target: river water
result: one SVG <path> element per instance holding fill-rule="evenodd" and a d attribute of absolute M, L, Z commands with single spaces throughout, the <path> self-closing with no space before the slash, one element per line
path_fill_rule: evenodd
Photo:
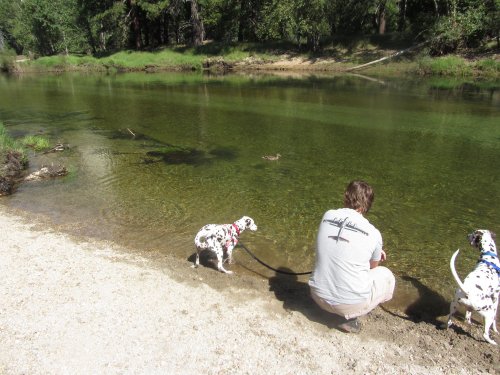
<path fill-rule="evenodd" d="M 199 228 L 206 223 L 231 223 L 245 214 L 254 218 L 260 230 L 242 233 L 241 241 L 259 257 L 271 265 L 299 272 L 311 270 L 314 260 L 314 241 L 319 222 L 326 209 L 341 207 L 343 190 L 350 180 L 363 179 L 373 185 L 377 196 L 368 218 L 382 233 L 389 259 L 386 263 L 400 279 L 398 298 L 403 302 L 424 291 L 449 298 L 455 286 L 449 271 L 449 257 L 458 248 L 463 249 L 456 265 L 462 276 L 476 263 L 477 255 L 467 243 L 466 235 L 477 227 L 500 232 L 500 82 L 484 84 L 434 80 L 381 80 L 353 75 L 293 77 L 264 75 L 207 76 L 200 74 L 154 74 L 132 73 L 117 75 L 86 75 L 78 74 L 12 77 L 0 76 L 0 118 L 11 135 L 41 134 L 70 147 L 65 152 L 31 155 L 30 169 L 51 163 L 64 164 L 71 173 L 62 179 L 22 184 L 14 195 L 1 198 L 1 204 L 45 217 L 64 231 L 114 241 L 143 253 L 169 253 L 186 259 L 194 253 L 193 238 Z M 236 265 L 229 266 L 237 272 L 255 272 L 265 276 L 274 275 L 239 249 L 235 250 Z M 178 157 L 168 158 L 162 152 L 173 147 L 180 150 Z M 281 154 L 279 161 L 267 161 L 261 156 Z"/>

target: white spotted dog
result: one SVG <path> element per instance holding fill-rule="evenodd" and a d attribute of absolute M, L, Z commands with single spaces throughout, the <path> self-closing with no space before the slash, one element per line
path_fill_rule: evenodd
<path fill-rule="evenodd" d="M 496 316 L 500 291 L 500 263 L 497 252 L 496 246 L 494 241 L 496 237 L 494 233 L 487 230 L 477 230 L 468 236 L 469 241 L 472 246 L 480 250 L 480 257 L 474 270 L 466 277 L 462 283 L 456 271 L 454 264 L 459 251 L 458 249 L 451 258 L 450 263 L 451 271 L 459 287 L 456 291 L 454 300 L 450 303 L 450 313 L 448 317 L 447 327 L 452 326 L 451 318 L 456 311 L 459 304 L 465 305 L 466 310 L 465 320 L 471 325 L 471 314 L 473 310 L 479 313 L 484 319 L 484 332 L 483 336 L 486 341 L 496 346 L 496 342 L 489 337 L 489 331 L 491 326 L 494 332 L 498 333 L 496 325 Z"/>
<path fill-rule="evenodd" d="M 196 259 L 193 267 L 199 267 L 199 256 L 201 251 L 207 249 L 216 253 L 218 262 L 217 266 L 218 270 L 225 273 L 231 274 L 234 272 L 226 270 L 223 266 L 224 257 L 230 263 L 232 263 L 232 251 L 238 242 L 240 234 L 247 228 L 253 231 L 257 231 L 257 225 L 255 224 L 253 219 L 247 216 L 245 216 L 231 224 L 208 224 L 201 228 L 194 240 L 196 248 Z"/>

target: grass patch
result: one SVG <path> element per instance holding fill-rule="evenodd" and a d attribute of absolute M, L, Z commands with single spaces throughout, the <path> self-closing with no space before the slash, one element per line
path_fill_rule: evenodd
<path fill-rule="evenodd" d="M 98 58 L 90 56 L 63 55 L 42 57 L 19 65 L 19 71 L 52 71 L 87 70 L 91 71 L 98 70 L 137 71 L 150 69 L 155 70 L 201 70 L 205 61 L 211 57 L 221 57 L 224 61 L 232 63 L 244 60 L 249 57 L 255 57 L 265 61 L 276 61 L 277 56 L 263 47 L 248 43 L 238 44 L 208 43 L 202 46 L 194 48 L 186 47 L 167 48 L 152 52 L 138 51 L 121 51 L 105 57 Z"/>
<path fill-rule="evenodd" d="M 45 137 L 32 135 L 28 135 L 21 139 L 20 142 L 23 146 L 28 147 L 36 151 L 41 151 L 46 150 L 50 148 L 50 144 L 48 139 Z"/>
<path fill-rule="evenodd" d="M 0 153 L 3 153 L 14 150 L 15 151 L 19 151 L 23 149 L 22 145 L 18 142 L 8 135 L 7 131 L 4 126 L 0 121 Z"/>
<path fill-rule="evenodd" d="M 500 71 L 500 61 L 490 58 L 471 60 L 458 56 L 450 55 L 449 56 L 439 57 L 438 58 L 424 57 L 418 60 L 417 65 L 418 72 L 425 75 L 429 75 L 463 77 L 468 77 L 477 76 L 498 78 Z"/>
<path fill-rule="evenodd" d="M 289 44 L 279 43 L 265 43 L 261 44 L 255 43 L 223 43 L 211 42 L 199 47 L 197 47 L 193 53 L 205 55 L 209 57 L 221 57 L 228 62 L 235 62 L 242 61 L 248 58 L 254 58 L 263 61 L 274 61 L 278 59 L 279 55 L 290 53 L 296 49 Z"/>
<path fill-rule="evenodd" d="M 26 152 L 22 145 L 8 134 L 3 124 L 0 121 L 0 176 L 3 176 L 6 172 L 5 168 L 3 168 L 3 165 L 8 162 L 8 155 L 16 154 L 22 165 L 27 165 L 28 159 Z"/>
<path fill-rule="evenodd" d="M 47 56 L 17 64 L 17 69 L 13 70 L 24 71 L 45 72 L 58 71 L 85 70 L 87 71 L 105 70 L 104 66 L 99 63 L 99 59 L 89 56 L 65 55 L 58 55 L 54 56 Z"/>
<path fill-rule="evenodd" d="M 458 76 L 466 76 L 473 75 L 474 70 L 472 65 L 468 61 L 463 58 L 456 56 L 445 56 L 443 57 L 433 58 L 429 57 L 425 57 L 419 60 L 418 65 L 418 69 L 422 74 L 429 75 Z"/>
<path fill-rule="evenodd" d="M 477 69 L 489 75 L 498 75 L 500 72 L 500 61 L 495 60 L 490 58 L 478 61 L 475 65 Z"/>
<path fill-rule="evenodd" d="M 372 66 L 360 71 L 360 73 L 369 73 L 370 75 L 374 75 L 381 78 L 386 77 L 400 77 L 407 76 L 411 74 L 417 70 L 417 64 L 413 61 L 400 59 L 384 63 L 376 64 Z M 353 73 L 357 73 L 354 70 Z"/>
<path fill-rule="evenodd" d="M 150 66 L 157 67 L 171 68 L 175 67 L 194 70 L 201 69 L 203 62 L 207 56 L 194 54 L 192 49 L 181 52 L 169 49 L 165 49 L 157 52 L 146 52 L 124 51 L 119 52 L 98 60 L 101 64 L 119 69 L 132 70 L 139 70 Z"/>

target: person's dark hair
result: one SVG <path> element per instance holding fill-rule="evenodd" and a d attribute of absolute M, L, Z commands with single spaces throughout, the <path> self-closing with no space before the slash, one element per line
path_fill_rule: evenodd
<path fill-rule="evenodd" d="M 360 209 L 361 213 L 367 213 L 371 207 L 374 200 L 374 192 L 371 186 L 367 183 L 363 181 L 351 181 L 347 187 L 344 194 L 344 203 L 345 207 L 356 210 Z"/>

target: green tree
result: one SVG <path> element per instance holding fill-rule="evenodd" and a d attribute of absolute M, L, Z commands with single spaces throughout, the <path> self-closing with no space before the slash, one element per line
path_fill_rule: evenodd
<path fill-rule="evenodd" d="M 18 19 L 18 15 L 20 12 L 20 1 L 4 0 L 0 0 L 0 50 L 7 48 L 9 46 L 17 51 L 17 53 L 22 53 L 22 48 L 15 38 L 14 34 L 16 27 L 16 23 Z"/>
<path fill-rule="evenodd" d="M 239 10 L 238 37 L 238 41 L 257 41 L 257 26 L 259 22 L 260 13 L 261 13 L 264 1 L 265 0 L 239 0 L 240 5 Z"/>
<path fill-rule="evenodd" d="M 262 0 L 206 0 L 202 5 L 202 16 L 206 31 L 206 36 L 208 39 L 227 42 L 240 41 L 253 41 L 257 40 L 256 31 L 256 26 L 259 22 L 260 12 L 262 4 Z"/>
<path fill-rule="evenodd" d="M 204 27 L 202 7 L 206 2 L 203 0 L 127 0 L 127 18 L 130 25 L 131 38 L 136 49 L 157 45 L 158 38 L 168 41 L 168 37 L 170 26 L 173 22 L 176 43 L 180 43 L 185 42 L 192 45 L 197 46 L 201 45 L 205 38 L 205 29 Z"/>
<path fill-rule="evenodd" d="M 138 0 L 137 5 L 141 10 L 142 16 L 142 20 L 144 44 L 147 47 L 155 47 L 161 45 L 166 45 L 170 43 L 169 32 L 173 24 L 171 15 L 171 11 L 174 7 L 178 6 L 175 1 L 167 0 L 154 1 L 148 0 Z"/>
<path fill-rule="evenodd" d="M 326 15 L 330 28 L 332 36 L 337 35 L 349 35 L 358 34 L 371 29 L 372 25 L 370 11 L 372 8 L 372 1 L 362 0 L 364 1 L 350 0 L 331 0 L 326 7 Z"/>
<path fill-rule="evenodd" d="M 257 36 L 262 40 L 288 40 L 296 42 L 300 46 L 305 43 L 310 49 L 315 50 L 319 49 L 321 37 L 328 34 L 328 25 L 327 20 L 324 15 L 325 11 L 325 2 L 322 0 L 271 0 L 263 6 L 260 23 L 257 27 Z"/>
<path fill-rule="evenodd" d="M 59 53 L 81 52 L 85 45 L 85 36 L 75 23 L 76 11 L 76 5 L 75 0 L 24 0 L 16 3 L 19 9 L 15 9 L 12 25 L 11 34 L 16 43 L 22 48 L 24 52 L 29 51 L 44 55 L 51 55 Z"/>
<path fill-rule="evenodd" d="M 206 28 L 207 38 L 220 41 L 231 42 L 240 39 L 240 30 L 239 25 L 241 21 L 240 16 L 242 11 L 241 6 L 244 1 L 236 0 L 208 0 L 203 8 L 203 14 L 204 24 Z"/>
<path fill-rule="evenodd" d="M 372 11 L 371 11 L 378 34 L 385 34 L 386 31 L 394 31 L 397 29 L 398 17 L 401 11 L 400 12 L 399 6 L 404 6 L 403 1 L 391 0 L 376 0 L 372 5 Z"/>
<path fill-rule="evenodd" d="M 490 14 L 494 14 L 498 15 L 495 2 L 489 2 L 474 0 L 448 0 L 444 5 L 442 12 L 431 29 L 431 37 L 431 52 L 438 55 L 465 49 L 478 47 L 486 38 L 489 35 L 495 34 L 494 28 Z M 498 22 L 496 25 L 498 31 Z"/>
<path fill-rule="evenodd" d="M 433 53 L 440 54 L 467 48 L 475 48 L 489 38 L 496 38 L 499 44 L 499 0 L 0 0 L 0 48 L 13 47 L 19 53 L 30 51 L 42 55 L 82 52 L 100 54 L 128 48 L 139 49 L 150 49 L 171 44 L 201 45 L 206 38 L 216 41 L 292 41 L 300 47 L 313 51 L 320 49 L 323 40 L 329 37 L 362 34 L 380 34 L 397 31 L 407 33 L 418 38 L 432 40 L 431 49 Z"/>
<path fill-rule="evenodd" d="M 126 10 L 123 1 L 107 0 L 77 0 L 78 12 L 77 22 L 85 33 L 88 47 L 93 54 L 97 54 L 120 49 L 125 48 L 127 44 L 128 32 L 125 20 L 125 14 Z"/>
<path fill-rule="evenodd" d="M 497 48 L 500 48 L 500 0 L 486 0 L 485 3 L 486 13 L 487 11 L 486 21 L 487 37 L 495 38 L 497 42 Z"/>

